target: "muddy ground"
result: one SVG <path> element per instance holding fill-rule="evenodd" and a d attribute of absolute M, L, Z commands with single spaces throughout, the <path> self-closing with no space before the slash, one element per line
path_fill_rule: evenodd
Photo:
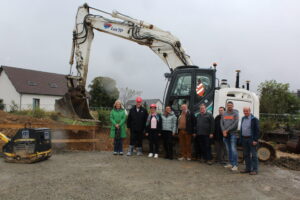
<path fill-rule="evenodd" d="M 275 166 L 271 166 L 263 164 L 260 165 L 260 173 L 256 176 L 252 176 L 245 174 L 234 174 L 228 170 L 217 164 L 210 166 L 204 163 L 200 163 L 195 161 L 183 161 L 148 158 L 146 156 L 140 157 L 113 156 L 110 152 L 61 152 L 54 155 L 48 160 L 43 162 L 32 164 L 20 164 L 6 163 L 0 157 L 0 199 L 8 199 L 12 200 L 23 199 L 101 199 L 131 199 L 213 199 L 259 199 L 270 200 L 278 199 L 282 200 L 287 199 L 291 199 L 295 200 L 300 198 L 300 172 L 282 169 Z"/>

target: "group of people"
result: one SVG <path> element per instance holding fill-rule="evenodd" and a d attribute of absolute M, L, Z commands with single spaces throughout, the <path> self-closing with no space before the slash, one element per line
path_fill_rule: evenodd
<path fill-rule="evenodd" d="M 178 134 L 180 153 L 178 160 L 202 160 L 211 166 L 212 162 L 212 157 L 211 144 L 214 143 L 216 155 L 215 161 L 234 171 L 238 171 L 238 162 L 237 143 L 238 137 L 243 147 L 243 157 L 246 165 L 245 169 L 240 171 L 242 173 L 248 173 L 255 176 L 258 172 L 258 166 L 257 149 L 259 133 L 259 128 L 258 119 L 252 115 L 249 107 L 244 107 L 243 110 L 244 115 L 241 121 L 240 131 L 238 131 L 239 117 L 238 111 L 234 109 L 233 102 L 227 102 L 226 107 L 219 107 L 219 115 L 214 118 L 206 109 L 205 105 L 201 104 L 197 115 L 190 111 L 186 104 L 181 105 L 181 112 L 177 119 L 170 106 L 166 106 L 162 114 L 157 113 L 157 107 L 154 103 L 150 105 L 150 114 L 142 105 L 142 97 L 136 97 L 136 105 L 132 107 L 129 111 L 127 119 L 127 127 L 130 131 L 130 144 L 128 148 L 127 156 L 132 156 L 136 147 L 136 155 L 140 156 L 143 155 L 142 144 L 145 135 L 149 140 L 149 152 L 148 157 L 159 158 L 159 142 L 161 137 L 163 140 L 165 158 L 169 159 L 173 159 L 173 144 L 174 136 Z M 112 124 L 110 136 L 114 139 L 114 155 L 123 155 L 123 140 L 126 136 L 126 113 L 120 101 L 117 100 L 110 115 L 110 119 Z"/>

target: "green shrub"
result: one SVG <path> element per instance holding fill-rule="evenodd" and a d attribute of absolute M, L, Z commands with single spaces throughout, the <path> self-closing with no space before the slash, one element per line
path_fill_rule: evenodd
<path fill-rule="evenodd" d="M 112 111 L 108 110 L 97 110 L 98 114 L 98 120 L 100 121 L 100 125 L 105 126 L 109 126 L 110 124 L 110 112 Z"/>
<path fill-rule="evenodd" d="M 0 99 L 0 110 L 4 110 L 5 106 L 3 102 L 3 99 Z"/>
<path fill-rule="evenodd" d="M 37 109 L 32 110 L 32 117 L 39 118 L 45 118 L 47 114 L 45 110 L 39 108 L 35 108 Z"/>
<path fill-rule="evenodd" d="M 55 121 L 58 121 L 59 119 L 59 115 L 60 117 L 59 113 L 55 112 L 49 112 L 48 114 L 50 118 L 51 119 Z"/>

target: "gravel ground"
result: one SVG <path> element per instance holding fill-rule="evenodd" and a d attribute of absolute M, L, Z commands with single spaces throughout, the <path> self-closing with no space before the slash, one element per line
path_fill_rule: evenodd
<path fill-rule="evenodd" d="M 217 164 L 210 166 L 203 163 L 192 161 L 183 161 L 148 158 L 146 156 L 140 157 L 113 156 L 110 152 L 65 152 L 56 154 L 46 161 L 33 164 L 23 164 L 5 163 L 2 157 L 0 161 L 0 199 L 6 200 L 29 199 L 56 199 L 125 199 L 123 200 L 142 199 L 198 199 L 258 199 L 271 200 L 278 199 L 282 200 L 287 199 L 300 199 L 300 172 L 282 169 L 274 166 L 260 164 L 260 173 L 256 176 L 252 176 L 245 174 L 234 174 L 228 170 Z"/>

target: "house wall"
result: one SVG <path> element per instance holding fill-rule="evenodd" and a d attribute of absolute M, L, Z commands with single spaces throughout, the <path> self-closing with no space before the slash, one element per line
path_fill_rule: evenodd
<path fill-rule="evenodd" d="M 33 99 L 39 99 L 40 101 L 40 108 L 49 111 L 54 111 L 55 109 L 55 100 L 59 99 L 62 97 L 60 96 L 55 96 L 43 95 L 27 94 L 23 94 L 21 98 L 21 109 L 32 109 L 33 107 Z"/>
<path fill-rule="evenodd" d="M 14 101 L 18 106 L 20 103 L 20 95 L 16 90 L 9 79 L 5 71 L 2 71 L 0 77 L 0 99 L 3 99 L 3 101 L 5 105 L 5 110 L 8 111 L 9 111 L 11 106 L 12 106 L 12 101 Z"/>
<path fill-rule="evenodd" d="M 159 100 L 156 104 L 157 106 L 157 110 L 161 112 L 163 111 L 163 106 L 161 102 Z"/>

